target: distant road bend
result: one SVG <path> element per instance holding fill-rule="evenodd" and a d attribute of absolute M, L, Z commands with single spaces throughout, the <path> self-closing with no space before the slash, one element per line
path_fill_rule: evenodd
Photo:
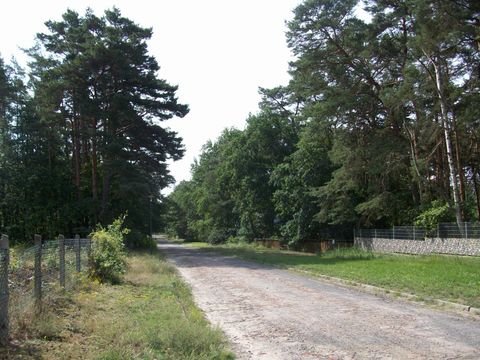
<path fill-rule="evenodd" d="M 222 255 L 161 241 L 158 246 L 177 267 L 180 273 L 191 286 L 197 303 L 211 323 L 223 329 L 239 359 L 289 359 L 480 359 L 480 321 L 441 312 L 398 300 L 386 299 L 330 284 L 298 274 Z"/>

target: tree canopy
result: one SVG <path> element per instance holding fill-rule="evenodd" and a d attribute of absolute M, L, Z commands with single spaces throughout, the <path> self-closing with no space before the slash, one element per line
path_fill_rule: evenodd
<path fill-rule="evenodd" d="M 294 58 L 290 65 L 290 84 L 260 91 L 259 111 L 248 116 L 244 130 L 225 129 L 218 139 L 207 143 L 192 167 L 192 180 L 181 182 L 166 200 L 159 191 L 174 182 L 166 162 L 182 158 L 184 152 L 181 137 L 161 124 L 163 120 L 186 115 L 189 107 L 176 100 L 177 87 L 158 77 L 159 63 L 147 50 L 153 29 L 140 27 L 114 8 L 97 17 L 90 9 L 82 15 L 68 9 L 59 21 L 47 21 L 45 32 L 37 34 L 37 43 L 28 51 L 31 61 L 27 69 L 0 61 L 0 230 L 16 240 L 29 239 L 34 232 L 50 237 L 60 233 L 89 232 L 96 223 L 107 224 L 127 212 L 126 226 L 133 229 L 130 235 L 133 243 L 166 222 L 169 231 L 183 238 L 223 242 L 234 236 L 246 239 L 277 237 L 292 246 L 334 235 L 348 238 L 354 227 L 380 227 L 449 220 L 458 222 L 480 220 L 480 5 L 478 1 L 416 0 L 304 0 L 295 10 L 285 36 Z"/>
<path fill-rule="evenodd" d="M 152 30 L 138 25 L 122 15 L 118 9 L 112 8 L 99 17 L 88 9 L 83 16 L 69 9 L 59 21 L 46 21 L 46 32 L 37 34 L 37 44 L 27 51 L 31 58 L 28 83 L 20 70 L 0 62 L 0 159 L 2 171 L 0 177 L 0 231 L 8 233 L 14 239 L 28 239 L 35 232 L 50 236 L 60 233 L 87 232 L 98 223 L 109 224 L 121 214 L 128 213 L 127 225 L 135 230 L 133 234 L 148 234 L 150 217 L 158 224 L 161 196 L 159 191 L 174 181 L 168 170 L 167 161 L 181 159 L 184 151 L 181 139 L 175 132 L 161 126 L 161 122 L 175 116 L 182 117 L 188 113 L 188 106 L 179 103 L 176 97 L 177 87 L 158 77 L 159 66 L 156 59 L 148 53 L 147 41 L 152 37 Z"/>
<path fill-rule="evenodd" d="M 177 235 L 197 239 L 208 239 L 213 234 L 216 241 L 226 241 L 230 235 L 252 239 L 258 237 L 277 237 L 292 245 L 321 238 L 332 229 L 352 232 L 353 226 L 380 227 L 411 224 L 436 208 L 442 209 L 442 220 L 480 220 L 479 120 L 480 6 L 477 1 L 408 1 L 306 0 L 294 10 L 294 18 L 288 23 L 287 42 L 295 58 L 290 65 L 291 80 L 287 86 L 260 90 L 262 97 L 259 113 L 250 117 L 244 130 L 228 130 L 214 143 L 208 144 L 192 169 L 192 180 L 179 186 L 169 198 L 175 206 L 189 210 L 176 217 L 188 231 Z M 194 232 L 198 223 L 202 223 L 202 232 Z"/>

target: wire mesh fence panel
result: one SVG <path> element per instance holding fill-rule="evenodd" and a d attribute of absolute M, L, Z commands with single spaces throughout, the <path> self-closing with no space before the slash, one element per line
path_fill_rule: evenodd
<path fill-rule="evenodd" d="M 75 253 L 74 239 L 65 239 L 65 285 L 66 289 L 71 288 L 75 278 L 75 260 L 76 262 Z"/>
<path fill-rule="evenodd" d="M 90 239 L 74 239 L 65 239 L 65 287 L 68 289 L 72 288 L 78 278 L 80 272 L 88 270 L 88 254 L 90 247 Z"/>
<path fill-rule="evenodd" d="M 42 240 L 40 235 L 35 235 L 34 266 L 34 296 L 39 306 L 41 300 L 42 294 L 42 280 L 43 282 L 42 275 Z"/>
<path fill-rule="evenodd" d="M 35 255 L 38 248 L 34 246 L 25 250 L 20 254 L 15 253 L 11 256 L 12 260 L 10 263 L 9 276 L 10 299 L 8 312 L 9 310 L 11 332 L 21 332 L 30 321 L 35 312 L 34 284 L 35 276 Z"/>
<path fill-rule="evenodd" d="M 0 245 L 0 345 L 8 339 L 9 333 L 20 333 L 28 327 L 34 314 L 42 310 L 44 301 L 48 305 L 49 299 L 64 288 L 71 288 L 78 278 L 78 269 L 88 270 L 88 255 L 91 244 L 89 239 L 65 239 L 42 241 L 38 234 L 35 238 L 35 245 L 19 252 L 18 249 L 8 249 L 8 236 L 1 236 Z M 62 284 L 61 269 L 65 277 Z M 64 254 L 65 264 L 60 263 Z M 65 247 L 60 247 L 66 243 Z"/>
<path fill-rule="evenodd" d="M 59 282 L 60 286 L 65 288 L 66 285 L 65 280 L 65 239 L 63 235 L 60 235 L 58 241 L 59 271 Z"/>
<path fill-rule="evenodd" d="M 41 271 L 42 275 L 41 292 L 47 292 L 51 290 L 49 289 L 55 288 L 60 286 L 60 267 L 59 244 L 59 240 L 52 240 L 50 241 L 45 241 L 42 245 L 42 258 Z"/>
<path fill-rule="evenodd" d="M 389 239 L 393 237 L 392 236 L 393 234 L 391 229 L 374 229 L 374 237 L 379 238 L 385 238 Z"/>
<path fill-rule="evenodd" d="M 371 229 L 359 229 L 357 233 L 358 237 L 363 238 L 372 238 L 376 237 L 375 232 L 375 230 Z"/>
<path fill-rule="evenodd" d="M 471 223 L 465 222 L 463 223 L 440 223 L 438 226 L 438 237 L 443 238 L 461 238 L 480 239 L 480 223 Z"/>
<path fill-rule="evenodd" d="M 424 240 L 425 236 L 425 230 L 412 226 L 397 226 L 391 229 L 362 229 L 357 233 L 361 237 L 365 237 L 386 239 L 407 240 Z"/>
<path fill-rule="evenodd" d="M 78 264 L 77 259 L 80 259 L 81 270 L 88 270 L 88 252 L 91 245 L 89 239 L 60 239 L 58 240 L 50 240 L 41 242 L 25 250 L 20 254 L 15 254 L 14 260 L 10 262 L 9 272 L 9 281 L 10 297 L 9 308 L 10 318 L 16 314 L 27 314 L 37 311 L 42 297 L 46 296 L 63 288 L 70 289 L 74 286 L 78 279 L 79 273 L 76 268 Z M 63 265 L 60 260 L 64 254 L 65 261 Z M 29 320 L 15 319 L 16 323 Z M 79 246 L 75 248 L 75 240 Z M 63 280 L 61 275 L 63 270 Z M 61 247 L 62 242 L 65 246 Z"/>
<path fill-rule="evenodd" d="M 392 229 L 393 235 L 392 233 L 392 238 L 402 240 L 424 240 L 426 235 L 426 231 L 422 228 L 421 228 L 414 226 L 396 226 Z"/>
<path fill-rule="evenodd" d="M 441 223 L 434 229 L 427 230 L 423 228 L 415 226 L 396 226 L 391 229 L 359 229 L 356 233 L 356 238 L 372 238 L 383 239 L 406 240 L 424 240 L 427 238 L 447 238 L 480 239 L 480 223 L 463 222 L 459 224 L 455 223 Z"/>
<path fill-rule="evenodd" d="M 480 239 L 480 223 L 467 223 L 466 229 L 466 233 L 465 234 L 467 238 Z"/>

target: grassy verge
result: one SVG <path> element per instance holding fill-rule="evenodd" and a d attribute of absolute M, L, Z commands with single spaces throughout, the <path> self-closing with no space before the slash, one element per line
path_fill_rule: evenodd
<path fill-rule="evenodd" d="M 423 256 L 375 254 L 355 249 L 347 249 L 331 251 L 321 255 L 306 254 L 297 252 L 273 250 L 249 245 L 241 245 L 207 246 L 201 243 L 193 246 L 219 251 L 227 255 L 232 255 L 262 263 L 289 268 L 295 270 L 307 271 L 314 274 L 331 276 L 380 287 L 393 291 L 403 292 L 416 295 L 427 300 L 431 298 L 455 302 L 478 308 L 480 308 L 480 257 L 464 257 L 433 255 Z"/>
<path fill-rule="evenodd" d="M 233 355 L 227 349 L 223 334 L 217 329 L 212 329 L 199 309 L 195 307 L 188 287 L 179 279 L 173 267 L 165 262 L 159 255 L 136 254 L 129 257 L 129 269 L 122 284 L 116 286 L 95 284 L 85 281 L 80 291 L 69 294 L 59 294 L 44 305 L 44 313 L 30 323 L 27 334 L 16 331 L 12 334 L 14 339 L 8 354 L 4 354 L 4 358 L 43 359 L 195 359 L 232 359 Z"/>

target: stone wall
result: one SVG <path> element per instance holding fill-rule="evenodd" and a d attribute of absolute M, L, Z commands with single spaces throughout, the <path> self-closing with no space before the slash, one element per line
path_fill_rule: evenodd
<path fill-rule="evenodd" d="M 369 251 L 387 253 L 425 254 L 446 254 L 457 255 L 480 256 L 480 239 L 439 238 L 428 238 L 424 240 L 395 240 L 387 238 L 377 238 L 355 237 L 354 241 L 356 246 Z"/>

